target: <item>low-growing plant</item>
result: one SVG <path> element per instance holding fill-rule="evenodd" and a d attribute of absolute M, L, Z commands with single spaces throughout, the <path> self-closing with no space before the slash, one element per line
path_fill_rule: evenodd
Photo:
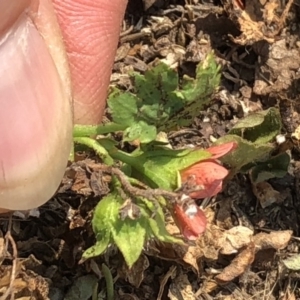
<path fill-rule="evenodd" d="M 123 255 L 128 266 L 132 266 L 138 259 L 146 242 L 152 238 L 169 243 L 182 243 L 183 239 L 171 235 L 167 230 L 165 224 L 166 211 L 172 215 L 184 238 L 194 240 L 205 231 L 207 221 L 204 213 L 193 200 L 213 196 L 221 191 L 224 178 L 228 175 L 228 170 L 221 165 L 220 158 L 231 168 L 234 174 L 243 167 L 243 171 L 255 170 L 252 172 L 258 179 L 265 171 L 263 164 L 269 167 L 268 178 L 279 175 L 274 168 L 270 168 L 269 162 L 277 163 L 278 159 L 272 157 L 273 141 L 281 129 L 280 117 L 276 109 L 256 113 L 241 121 L 225 136 L 219 139 L 214 146 L 205 150 L 200 148 L 175 150 L 170 148 L 167 141 L 161 141 L 157 138 L 159 133 L 190 125 L 198 114 L 211 100 L 220 83 L 220 69 L 215 60 L 213 54 L 209 54 L 204 61 L 197 66 L 195 79 L 185 76 L 180 79 L 177 72 L 161 62 L 143 74 L 131 73 L 134 90 L 130 92 L 124 92 L 115 87 L 111 89 L 108 99 L 108 106 L 112 122 L 96 126 L 74 126 L 74 142 L 92 148 L 104 162 L 99 168 L 112 174 L 110 193 L 101 199 L 95 209 L 92 224 L 97 242 L 83 253 L 83 260 L 102 254 L 111 243 L 115 243 Z M 122 131 L 123 141 L 136 145 L 136 149 L 131 154 L 120 150 L 117 142 L 106 134 Z M 286 158 L 279 169 L 284 172 L 289 162 Z M 121 163 L 121 168 L 114 167 L 116 162 Z"/>

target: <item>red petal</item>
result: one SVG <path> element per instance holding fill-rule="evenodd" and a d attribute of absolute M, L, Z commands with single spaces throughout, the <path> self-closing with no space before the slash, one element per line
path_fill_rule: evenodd
<path fill-rule="evenodd" d="M 228 175 L 228 170 L 216 162 L 208 160 L 210 161 L 203 161 L 199 163 L 193 165 L 185 170 L 181 171 L 181 180 L 183 184 L 188 181 L 189 178 L 193 178 L 196 185 L 204 187 L 203 189 L 192 193 L 189 196 L 193 198 L 203 198 L 215 196 L 217 194 L 222 190 L 222 182 L 224 178 Z"/>
<path fill-rule="evenodd" d="M 237 147 L 237 143 L 235 142 L 230 142 L 216 146 L 211 147 L 205 150 L 212 154 L 212 158 L 211 156 L 210 159 L 216 159 L 221 157 L 233 150 L 235 150 Z"/>
<path fill-rule="evenodd" d="M 174 220 L 179 228 L 184 237 L 190 240 L 195 240 L 205 231 L 207 223 L 207 220 L 205 215 L 203 211 L 197 207 L 197 214 L 193 216 L 192 217 L 187 215 L 181 206 L 177 204 L 176 203 L 173 207 L 173 216 Z"/>
<path fill-rule="evenodd" d="M 189 194 L 190 197 L 194 199 L 201 199 L 214 196 L 221 192 L 223 187 L 222 184 L 223 183 L 221 179 L 220 181 L 215 181 L 208 187 L 202 190 L 193 192 Z"/>

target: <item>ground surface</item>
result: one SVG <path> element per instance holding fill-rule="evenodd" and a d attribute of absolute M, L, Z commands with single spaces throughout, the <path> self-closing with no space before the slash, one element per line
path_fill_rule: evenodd
<path fill-rule="evenodd" d="M 129 4 L 112 77 L 112 84 L 125 89 L 131 89 L 128 72 L 132 70 L 143 72 L 158 59 L 178 68 L 180 74 L 193 75 L 197 63 L 213 49 L 222 67 L 222 81 L 220 91 L 205 111 L 200 112 L 191 128 L 171 133 L 169 137 L 174 148 L 192 144 L 208 147 L 214 139 L 223 136 L 238 120 L 249 113 L 272 107 L 279 107 L 284 126 L 282 133 L 287 134 L 288 142 L 283 145 L 293 156 L 288 174 L 280 179 L 273 179 L 268 182 L 275 193 L 275 202 L 263 209 L 259 199 L 259 191 L 254 191 L 248 176 L 239 174 L 228 182 L 223 192 L 206 209 L 211 225 L 201 240 L 195 244 L 183 247 L 151 243 L 145 247 L 144 253 L 134 268 L 128 271 L 121 255 L 113 247 L 102 257 L 92 262 L 78 265 L 83 250 L 92 245 L 94 239 L 90 224 L 93 209 L 100 197 L 108 192 L 109 177 L 90 169 L 87 164 L 74 164 L 69 167 L 61 187 L 56 196 L 39 210 L 40 218 L 30 217 L 25 220 L 14 218 L 12 224 L 12 234 L 15 240 L 20 261 L 15 267 L 16 277 L 15 281 L 16 299 L 89 299 L 89 291 L 85 297 L 83 287 L 95 284 L 95 276 L 84 277 L 89 274 L 99 274 L 98 291 L 104 290 L 106 285 L 99 269 L 104 261 L 109 268 L 115 281 L 114 288 L 117 299 L 185 299 L 300 299 L 299 274 L 284 267 L 282 260 L 299 252 L 300 197 L 299 190 L 299 147 L 296 138 L 289 138 L 298 126 L 300 52 L 300 2 L 295 1 L 288 11 L 290 1 L 247 1 L 237 0 L 197 0 L 183 1 L 177 0 L 143 1 L 131 0 Z M 232 234 L 231 244 L 242 240 L 247 234 L 247 228 L 255 233 L 252 243 L 245 242 L 237 251 L 220 252 L 213 241 L 219 237 L 214 225 L 224 231 L 234 227 L 239 231 Z M 10 280 L 12 264 L 9 258 L 1 265 L 0 290 L 6 288 Z M 77 159 L 85 161 L 93 155 L 77 152 Z M 75 293 L 66 295 L 67 291 L 75 287 Z M 5 219 L 2 224 L 4 232 L 8 225 Z"/>

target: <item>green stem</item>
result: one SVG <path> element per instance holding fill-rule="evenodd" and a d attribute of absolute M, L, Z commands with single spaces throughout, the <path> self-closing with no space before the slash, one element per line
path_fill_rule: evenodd
<path fill-rule="evenodd" d="M 107 292 L 106 299 L 109 300 L 113 300 L 114 298 L 114 287 L 113 278 L 111 272 L 107 266 L 103 263 L 102 266 L 102 270 L 101 270 L 104 276 L 106 283 L 106 288 Z"/>
<path fill-rule="evenodd" d="M 88 147 L 94 150 L 98 156 L 102 159 L 104 163 L 108 165 L 112 165 L 113 164 L 113 160 L 105 148 L 102 146 L 95 140 L 91 138 L 87 137 L 74 137 L 73 140 L 74 142 Z"/>
<path fill-rule="evenodd" d="M 122 131 L 126 129 L 126 126 L 111 122 L 109 123 L 98 125 L 75 125 L 73 131 L 73 137 L 89 137 L 89 136 L 105 134 L 113 132 Z"/>
<path fill-rule="evenodd" d="M 102 146 L 102 147 L 106 149 L 106 150 L 113 159 L 118 160 L 129 165 L 139 169 L 139 164 L 137 161 L 137 157 L 132 156 L 129 154 L 118 149 L 114 146 L 106 144 L 106 141 L 104 140 L 99 140 L 99 142 Z"/>
<path fill-rule="evenodd" d="M 93 289 L 92 300 L 98 300 L 98 283 L 96 283 Z"/>

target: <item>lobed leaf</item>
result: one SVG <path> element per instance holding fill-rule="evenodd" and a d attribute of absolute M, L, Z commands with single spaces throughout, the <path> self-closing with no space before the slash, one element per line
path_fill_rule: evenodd
<path fill-rule="evenodd" d="M 239 121 L 229 132 L 230 135 L 237 135 L 250 142 L 257 144 L 263 144 L 271 142 L 276 136 L 280 132 L 282 124 L 281 123 L 281 119 L 280 114 L 278 110 L 274 108 L 270 108 L 270 109 L 263 111 L 256 112 Z"/>
<path fill-rule="evenodd" d="M 251 177 L 253 182 L 256 183 L 262 182 L 275 177 L 280 178 L 284 177 L 286 174 L 288 170 L 288 168 L 290 164 L 290 156 L 286 153 L 282 153 L 280 154 L 275 156 L 263 162 L 258 163 L 257 165 L 252 168 L 251 173 Z"/>
<path fill-rule="evenodd" d="M 241 169 L 242 167 L 247 165 L 256 161 L 267 159 L 274 148 L 271 144 L 257 144 L 248 141 L 236 135 L 230 135 L 230 134 L 223 137 L 219 138 L 215 144 L 221 144 L 232 141 L 235 141 L 238 145 L 237 149 L 232 153 L 228 154 L 221 159 L 222 162 L 227 164 L 237 171 Z"/>
<path fill-rule="evenodd" d="M 108 99 L 108 105 L 111 111 L 113 122 L 124 126 L 125 133 L 124 140 L 129 141 L 136 140 L 141 143 L 147 143 L 156 138 L 156 132 L 169 130 L 179 126 L 187 126 L 191 124 L 194 118 L 202 108 L 210 99 L 210 97 L 218 86 L 220 79 L 219 67 L 216 63 L 211 53 L 203 62 L 198 65 L 195 79 L 184 76 L 182 83 L 182 87 L 179 87 L 179 80 L 177 72 L 166 65 L 161 63 L 146 71 L 144 75 L 134 72 L 132 78 L 135 93 L 123 92 L 114 87 Z"/>

